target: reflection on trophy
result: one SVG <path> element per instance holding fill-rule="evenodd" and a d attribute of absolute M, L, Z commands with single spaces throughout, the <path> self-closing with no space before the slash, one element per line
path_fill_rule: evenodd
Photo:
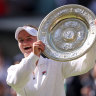
<path fill-rule="evenodd" d="M 94 23 L 95 18 L 95 14 L 92 11 L 85 7 L 80 5 L 74 4 L 68 4 L 70 5 L 65 5 L 58 8 L 57 8 L 48 14 L 42 21 L 39 27 L 38 34 L 38 39 L 42 41 L 46 45 L 44 53 L 48 58 L 53 59 L 57 61 L 69 61 L 80 57 L 90 50 L 90 49 L 94 44 L 96 36 L 95 29 L 96 31 L 95 21 Z"/>

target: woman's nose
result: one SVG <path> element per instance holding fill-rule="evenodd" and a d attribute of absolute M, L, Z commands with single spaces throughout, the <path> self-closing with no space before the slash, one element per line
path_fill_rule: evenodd
<path fill-rule="evenodd" d="M 23 43 L 23 45 L 26 45 L 27 44 L 27 40 L 24 40 Z"/>

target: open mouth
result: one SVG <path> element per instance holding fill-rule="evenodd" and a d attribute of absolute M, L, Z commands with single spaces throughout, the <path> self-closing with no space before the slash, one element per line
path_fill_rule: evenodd
<path fill-rule="evenodd" d="M 25 47 L 24 50 L 28 50 L 32 48 L 30 47 Z"/>

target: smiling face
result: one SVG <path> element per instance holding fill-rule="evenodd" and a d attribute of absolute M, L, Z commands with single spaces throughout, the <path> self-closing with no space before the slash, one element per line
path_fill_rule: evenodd
<path fill-rule="evenodd" d="M 33 43 L 37 41 L 37 37 L 35 36 L 33 36 L 28 33 L 24 30 L 20 31 L 20 33 L 18 35 L 18 45 L 21 51 L 24 55 L 25 57 L 29 56 L 29 55 L 33 50 Z"/>

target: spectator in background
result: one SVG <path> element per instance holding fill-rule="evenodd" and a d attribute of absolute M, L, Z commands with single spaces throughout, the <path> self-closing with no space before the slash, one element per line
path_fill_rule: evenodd
<path fill-rule="evenodd" d="M 80 80 L 80 76 L 73 76 L 75 77 L 68 78 L 66 81 L 67 90 L 66 91 L 66 96 L 81 96 L 81 92 L 80 91 L 82 87 L 81 81 Z"/>
<path fill-rule="evenodd" d="M 78 0 L 78 2 L 79 4 L 84 6 L 87 7 L 89 6 L 92 0 Z"/>
<path fill-rule="evenodd" d="M 3 48 L 0 46 L 0 81 L 2 81 L 6 84 L 7 71 L 7 68 L 11 65 L 11 61 L 6 58 L 4 54 Z"/>
<path fill-rule="evenodd" d="M 3 16 L 4 16 L 8 15 L 9 11 L 9 6 L 7 0 L 0 0 L 0 17 Z"/>
<path fill-rule="evenodd" d="M 18 16 L 27 16 L 34 15 L 33 12 L 34 14 L 36 10 L 35 9 L 37 8 L 34 8 L 38 5 L 36 5 L 38 1 L 34 0 L 9 0 L 10 4 L 9 2 L 10 6 L 10 12 L 11 10 L 10 15 L 15 16 L 13 15 Z"/>
<path fill-rule="evenodd" d="M 6 88 L 4 83 L 0 81 L 0 96 L 8 96 L 6 93 Z"/>
<path fill-rule="evenodd" d="M 66 82 L 67 90 L 67 95 L 65 96 L 96 96 L 96 88 L 95 84 L 96 74 L 96 64 L 93 69 L 94 70 L 92 70 L 87 73 L 82 75 L 69 78 L 65 81 L 68 81 Z"/>
<path fill-rule="evenodd" d="M 89 3 L 88 8 L 94 12 L 96 15 L 96 0 L 91 0 L 90 5 Z"/>
<path fill-rule="evenodd" d="M 55 4 L 56 2 L 57 7 L 62 6 L 68 4 L 78 4 L 78 0 L 55 0 Z"/>
<path fill-rule="evenodd" d="M 4 52 L 3 47 L 0 46 L 0 83 L 2 87 L 2 91 L 3 89 L 4 86 L 4 93 L 6 94 L 6 96 L 7 96 L 11 93 L 9 91 L 9 87 L 6 83 L 7 72 L 7 68 L 11 65 L 11 61 L 5 56 Z M 1 90 L 1 89 L 0 88 L 0 90 Z M 3 92 L 2 92 L 2 93 L 3 93 Z M 4 95 L 4 96 L 5 96 L 5 95 Z"/>
<path fill-rule="evenodd" d="M 55 3 L 55 1 L 53 0 L 38 0 L 37 4 L 36 5 L 36 9 L 37 13 L 39 13 L 41 15 L 46 15 L 47 14 L 55 8 L 56 8 Z"/>
<path fill-rule="evenodd" d="M 81 90 L 81 96 L 94 96 L 96 95 L 92 95 L 91 92 L 91 86 L 88 85 L 84 86 Z"/>
<path fill-rule="evenodd" d="M 96 96 L 96 62 L 95 60 L 95 65 L 92 71 L 91 77 L 92 75 L 92 80 L 91 89 L 92 87 L 91 92 L 92 96 Z"/>
<path fill-rule="evenodd" d="M 85 74 L 80 76 L 80 81 L 82 85 L 82 88 L 80 90 L 81 96 L 94 96 L 92 95 L 91 94 L 91 87 L 92 81 L 90 73 L 92 71 L 89 71 L 89 72 Z"/>
<path fill-rule="evenodd" d="M 17 96 L 16 91 L 12 88 L 10 88 L 10 95 L 13 96 Z"/>
<path fill-rule="evenodd" d="M 17 55 L 13 57 L 13 65 L 20 63 L 20 62 L 22 59 L 23 58 L 24 58 L 23 54 L 19 54 L 21 53 L 17 54 Z"/>
<path fill-rule="evenodd" d="M 23 58 L 24 58 L 23 54 L 19 53 L 17 54 L 13 57 L 13 65 L 18 64 L 19 64 L 22 59 Z M 13 96 L 17 96 L 16 91 L 12 88 L 10 88 L 10 95 Z"/>
<path fill-rule="evenodd" d="M 82 80 L 83 84 L 82 83 L 83 86 L 81 90 L 81 96 L 96 96 L 96 63 L 94 67 L 92 70 L 91 69 L 89 76 L 88 75 L 86 79 L 86 76 L 83 76 L 83 77 L 85 80 L 86 81 Z"/>

